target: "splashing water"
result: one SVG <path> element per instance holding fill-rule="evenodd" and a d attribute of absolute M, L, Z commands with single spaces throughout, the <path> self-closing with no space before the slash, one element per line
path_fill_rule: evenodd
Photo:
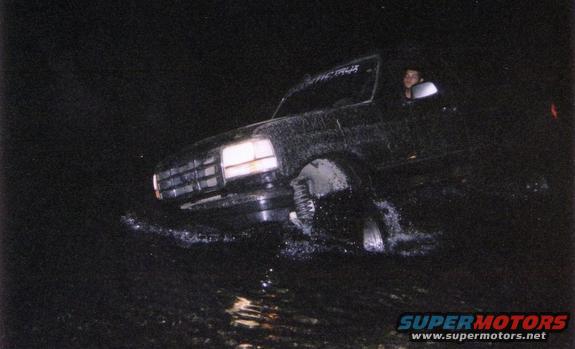
<path fill-rule="evenodd" d="M 226 243 L 235 241 L 239 238 L 245 238 L 248 232 L 240 234 L 234 234 L 224 233 L 212 227 L 200 225 L 191 225 L 184 228 L 173 228 L 151 223 L 140 217 L 134 213 L 128 213 L 121 217 L 121 222 L 130 229 L 137 232 L 156 235 L 170 238 L 175 240 L 185 246 L 190 246 L 198 244 L 205 244 L 218 242 L 222 242 Z"/>
<path fill-rule="evenodd" d="M 190 247 L 194 245 L 216 243 L 229 243 L 253 237 L 257 230 L 250 229 L 234 232 L 223 232 L 213 227 L 196 224 L 192 224 L 181 227 L 170 226 L 162 222 L 152 222 L 133 212 L 129 212 L 121 217 L 121 222 L 132 231 L 166 237 L 173 240 L 184 247 Z M 432 252 L 437 246 L 437 242 L 440 232 L 424 232 L 408 223 L 402 222 L 402 217 L 399 211 L 390 201 L 382 200 L 374 202 L 388 232 L 384 242 L 385 246 L 384 254 L 406 256 L 421 256 Z M 344 242 L 321 232 L 311 237 L 299 234 L 297 230 L 292 227 L 284 226 L 281 230 L 281 242 L 278 256 L 294 260 L 307 260 L 318 254 L 332 252 L 345 254 L 352 253 L 357 250 L 351 241 Z"/>
<path fill-rule="evenodd" d="M 387 236 L 384 240 L 385 249 L 381 253 L 389 255 L 396 255 L 406 257 L 422 256 L 427 255 L 437 248 L 439 238 L 442 233 L 437 231 L 424 231 L 423 228 L 416 228 L 409 222 L 405 222 L 399 210 L 391 202 L 384 200 L 374 202 L 387 231 Z M 293 260 L 307 260 L 312 259 L 315 255 L 325 253 L 336 253 L 341 254 L 358 253 L 357 246 L 354 246 L 352 241 L 345 242 L 321 231 L 321 229 L 310 236 L 297 234 L 297 231 L 290 234 L 289 231 L 285 232 L 282 241 L 282 245 L 279 256 Z"/>
<path fill-rule="evenodd" d="M 442 232 L 424 232 L 415 228 L 410 224 L 401 223 L 401 215 L 399 211 L 394 205 L 387 201 L 376 201 L 375 204 L 387 228 L 388 235 L 384 243 L 386 246 L 385 253 L 406 256 L 420 256 L 425 255 L 433 251 L 437 246 L 437 241 Z"/>
<path fill-rule="evenodd" d="M 403 230 L 401 226 L 400 221 L 401 216 L 397 209 L 390 203 L 387 201 L 383 201 L 377 202 L 376 200 L 375 204 L 380 214 L 384 220 L 389 231 L 389 235 L 400 234 Z"/>
<path fill-rule="evenodd" d="M 320 234 L 312 237 L 304 236 L 299 239 L 293 237 L 293 235 L 287 234 L 283 238 L 279 256 L 292 260 L 296 260 L 303 261 L 312 259 L 315 255 L 330 252 L 345 254 L 352 252 L 348 245 L 344 244 L 340 241 L 332 239 L 328 236 Z"/>
<path fill-rule="evenodd" d="M 283 242 L 279 254 L 282 257 L 295 260 L 309 260 L 314 254 L 318 253 L 319 245 L 309 240 L 295 240 L 291 238 L 286 237 Z"/>

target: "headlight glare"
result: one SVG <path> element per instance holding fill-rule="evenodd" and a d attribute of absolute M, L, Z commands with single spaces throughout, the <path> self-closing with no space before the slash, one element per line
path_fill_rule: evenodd
<path fill-rule="evenodd" d="M 257 139 L 225 147 L 222 151 L 222 162 L 226 179 L 267 171 L 277 168 L 278 164 L 277 159 L 274 154 L 274 150 L 270 141 L 266 139 Z"/>
<path fill-rule="evenodd" d="M 232 166 L 254 160 L 255 158 L 255 153 L 254 144 L 250 142 L 247 142 L 229 146 L 224 148 L 222 153 L 223 163 L 224 167 Z"/>
<path fill-rule="evenodd" d="M 256 159 L 275 156 L 274 155 L 273 146 L 272 146 L 270 141 L 268 140 L 259 140 L 252 143 L 254 148 L 254 154 Z"/>

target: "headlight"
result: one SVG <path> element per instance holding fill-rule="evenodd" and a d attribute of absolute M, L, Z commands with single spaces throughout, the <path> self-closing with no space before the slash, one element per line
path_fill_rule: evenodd
<path fill-rule="evenodd" d="M 226 179 L 267 171 L 277 168 L 278 164 L 271 142 L 265 138 L 260 140 L 252 140 L 224 147 L 222 151 L 222 162 L 224 170 L 224 175 Z"/>

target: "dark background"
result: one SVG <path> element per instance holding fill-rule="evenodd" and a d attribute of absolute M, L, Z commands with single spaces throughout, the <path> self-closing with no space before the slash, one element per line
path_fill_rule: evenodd
<path fill-rule="evenodd" d="M 476 89 L 486 90 L 503 87 L 497 95 L 512 98 L 515 103 L 525 102 L 547 114 L 551 100 L 557 104 L 561 118 L 571 118 L 572 58 L 571 54 L 573 6 L 571 1 L 265 1 L 137 1 L 133 0 L 100 2 L 77 0 L 53 1 L 27 0 L 6 0 L 4 5 L 4 120 L 2 139 L 6 216 L 5 252 L 8 292 L 8 321 L 17 338 L 22 307 L 37 309 L 43 291 L 30 291 L 39 279 L 58 284 L 66 273 L 79 273 L 98 265 L 111 265 L 105 251 L 124 248 L 109 245 L 109 237 L 117 233 L 118 216 L 139 200 L 151 200 L 151 173 L 156 162 L 182 146 L 218 132 L 268 118 L 286 90 L 306 73 L 313 73 L 359 55 L 379 50 L 393 59 L 424 57 L 431 72 L 449 71 L 453 75 L 477 84 Z"/>
<path fill-rule="evenodd" d="M 77 144 L 79 150 L 95 148 L 104 158 L 146 152 L 146 157 L 161 157 L 182 144 L 211 133 L 267 118 L 287 88 L 306 73 L 312 73 L 356 56 L 381 49 L 392 55 L 400 48 L 406 57 L 416 49 L 429 56 L 448 56 L 449 60 L 435 61 L 435 70 L 454 69 L 463 76 L 472 72 L 493 84 L 513 84 L 515 89 L 528 85 L 546 98 L 556 95 L 568 95 L 570 77 L 570 22 L 572 11 L 568 1 L 441 1 L 432 3 L 423 1 L 295 2 L 252 2 L 240 5 L 225 1 L 199 2 L 172 1 L 160 4 L 125 1 L 97 3 L 70 0 L 61 2 L 41 1 L 6 1 L 6 52 L 9 143 L 22 142 L 41 144 L 45 138 L 50 143 Z"/>

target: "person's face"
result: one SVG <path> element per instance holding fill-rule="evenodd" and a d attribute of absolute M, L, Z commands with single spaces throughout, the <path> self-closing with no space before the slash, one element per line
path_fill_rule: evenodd
<path fill-rule="evenodd" d="M 422 81 L 421 77 L 420 72 L 419 72 L 415 70 L 409 70 L 409 69 L 405 71 L 405 74 L 403 80 L 404 87 L 407 89 L 412 87 L 414 85 Z"/>

